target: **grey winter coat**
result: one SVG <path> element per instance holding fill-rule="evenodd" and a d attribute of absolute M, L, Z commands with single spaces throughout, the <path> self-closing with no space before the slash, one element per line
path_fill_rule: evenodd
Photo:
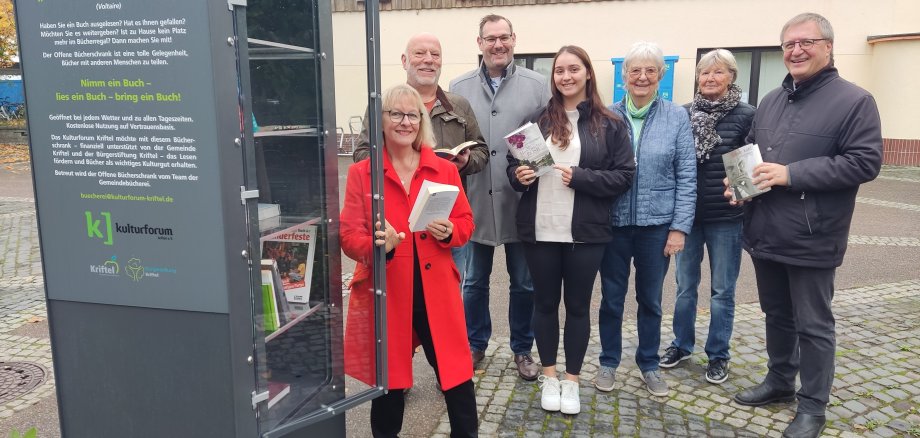
<path fill-rule="evenodd" d="M 520 196 L 511 186 L 506 175 L 507 161 L 507 145 L 504 140 L 504 136 L 521 126 L 528 117 L 546 104 L 551 96 L 545 77 L 531 70 L 516 66 L 512 63 L 496 93 L 492 93 L 491 86 L 482 67 L 457 77 L 450 83 L 450 91 L 464 97 L 469 101 L 476 116 L 481 131 L 489 147 L 489 163 L 485 170 L 467 177 L 467 195 L 474 214 L 475 230 L 471 240 L 478 243 L 493 246 L 519 241 L 515 222 L 517 206 Z"/>

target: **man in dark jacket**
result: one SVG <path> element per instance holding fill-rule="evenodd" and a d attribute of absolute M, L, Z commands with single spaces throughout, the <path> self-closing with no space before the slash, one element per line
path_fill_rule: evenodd
<path fill-rule="evenodd" d="M 835 322 L 831 307 L 835 270 L 843 260 L 858 187 L 879 175 L 882 159 L 881 125 L 875 99 L 866 91 L 840 78 L 833 64 L 833 31 L 829 22 L 819 14 L 805 13 L 792 18 L 784 27 L 781 36 L 785 64 L 789 72 L 780 88 L 768 93 L 757 109 L 748 141 L 759 144 L 764 161 L 754 169 L 754 184 L 773 189 L 745 204 L 744 246 L 753 259 L 761 307 L 766 315 L 766 345 L 769 358 L 767 375 L 763 382 L 736 395 L 735 402 L 753 407 L 799 399 L 796 417 L 784 432 L 784 437 L 818 437 L 825 426 L 825 411 L 834 377 L 835 345 Z M 796 373 L 800 375 L 802 387 L 795 393 Z"/>

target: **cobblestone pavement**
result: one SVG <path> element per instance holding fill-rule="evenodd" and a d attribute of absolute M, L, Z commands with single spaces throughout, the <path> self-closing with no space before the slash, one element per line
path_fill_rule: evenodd
<path fill-rule="evenodd" d="M 0 421 L 24 410 L 55 392 L 50 342 L 45 335 L 37 337 L 20 335 L 16 331 L 27 325 L 43 322 L 46 317 L 45 299 L 33 198 L 0 197 L 0 362 L 27 362 L 40 365 L 47 372 L 45 382 L 33 390 L 16 399 L 0 404 Z M 6 431 L 0 427 L 0 435 Z"/>
<path fill-rule="evenodd" d="M 629 314 L 624 324 L 624 355 L 613 392 L 598 393 L 591 383 L 596 373 L 600 339 L 594 329 L 581 380 L 582 413 L 573 417 L 540 409 L 538 385 L 518 379 L 506 337 L 495 337 L 475 377 L 482 437 L 724 436 L 728 437 L 779 436 L 794 414 L 795 404 L 754 408 L 738 406 L 729 399 L 741 389 L 759 382 L 766 372 L 763 315 L 756 303 L 737 305 L 733 342 L 730 380 L 719 386 L 704 381 L 705 353 L 699 352 L 676 368 L 661 371 L 673 390 L 668 397 L 651 397 L 640 380 L 633 356 L 637 342 L 635 322 Z M 837 359 L 836 378 L 828 413 L 829 424 L 825 436 L 854 437 L 920 436 L 920 276 L 915 272 L 908 279 L 836 291 L 834 308 L 837 319 Z M 55 385 L 48 337 L 44 293 L 33 198 L 0 197 L 0 362 L 28 362 L 40 365 L 47 371 L 46 381 L 32 391 L 12 401 L 0 401 L 0 437 L 13 425 L 38 424 L 41 438 L 58 436 L 54 396 Z M 919 168 L 887 168 L 878 179 L 903 186 L 900 197 L 861 192 L 858 204 L 913 219 L 920 211 L 920 198 L 915 194 L 920 178 Z M 877 248 L 883 257 L 916 256 L 920 241 L 915 220 L 886 234 L 872 227 L 850 236 L 850 246 Z M 446 415 L 432 414 L 429 430 L 406 430 L 405 436 L 447 436 L 449 427 Z M 700 309 L 698 339 L 705 339 L 708 309 Z M 670 341 L 671 316 L 666 314 L 663 323 L 662 342 Z M 443 403 L 428 405 L 425 412 L 443 412 Z M 34 419 L 48 414 L 44 424 Z"/>
<path fill-rule="evenodd" d="M 540 391 L 537 384 L 523 381 L 518 378 L 507 339 L 496 339 L 481 365 L 474 379 L 481 422 L 480 431 L 484 436 L 515 437 L 711 436 L 716 437 L 780 436 L 795 413 L 795 404 L 772 405 L 765 408 L 744 407 L 731 401 L 732 396 L 744 388 L 759 383 L 766 372 L 766 362 L 763 315 L 757 303 L 740 305 L 736 309 L 730 379 L 721 385 L 710 384 L 704 380 L 706 356 L 701 351 L 677 367 L 661 373 L 672 389 L 668 397 L 654 397 L 646 391 L 632 356 L 638 341 L 634 322 L 624 322 L 624 333 L 633 336 L 624 340 L 624 353 L 614 390 L 606 394 L 592 387 L 601 344 L 595 327 L 593 331 L 580 386 L 582 413 L 574 416 L 544 412 L 540 406 Z M 853 437 L 858 436 L 920 436 L 920 279 L 837 291 L 833 308 L 837 317 L 837 365 L 825 436 Z M 447 438 L 450 427 L 445 414 L 432 436 Z M 697 339 L 704 339 L 708 330 L 705 324 L 697 329 Z M 708 311 L 700 311 L 698 322 L 708 321 Z M 663 320 L 663 327 L 671 327 L 670 315 Z M 670 333 L 664 329 L 662 339 L 671 339 Z"/>

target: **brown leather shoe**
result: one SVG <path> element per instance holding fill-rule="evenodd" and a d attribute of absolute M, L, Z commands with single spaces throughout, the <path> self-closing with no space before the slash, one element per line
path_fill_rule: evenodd
<path fill-rule="evenodd" d="M 520 377 L 525 380 L 530 381 L 536 380 L 539 374 L 539 365 L 534 362 L 530 354 L 524 354 L 522 355 L 515 355 L 514 360 Z"/>
<path fill-rule="evenodd" d="M 474 350 L 474 348 L 471 352 L 472 360 L 474 367 L 481 361 L 484 359 L 485 355 L 486 354 L 482 351 Z"/>

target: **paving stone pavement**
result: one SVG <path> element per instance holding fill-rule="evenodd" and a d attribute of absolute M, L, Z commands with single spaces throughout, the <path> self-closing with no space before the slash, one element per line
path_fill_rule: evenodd
<path fill-rule="evenodd" d="M 539 385 L 518 379 L 507 337 L 494 339 L 474 378 L 480 417 L 480 433 L 484 436 L 511 437 L 601 437 L 628 436 L 651 437 L 682 436 L 739 437 L 780 436 L 795 413 L 795 403 L 755 408 L 742 406 L 730 401 L 733 395 L 746 387 L 759 383 L 766 372 L 764 317 L 757 303 L 736 306 L 730 379 L 721 385 L 710 384 L 704 379 L 706 355 L 699 351 L 679 366 L 661 373 L 672 389 L 668 397 L 657 397 L 649 394 L 641 380 L 633 355 L 638 342 L 635 322 L 624 321 L 624 353 L 614 390 L 605 394 L 592 385 L 601 344 L 594 326 L 580 385 L 582 412 L 573 416 L 541 410 Z M 835 295 L 834 310 L 837 317 L 837 366 L 824 437 L 868 437 L 920 436 L 920 279 L 837 291 Z M 697 339 L 706 339 L 708 311 L 701 308 L 698 319 Z M 447 438 L 450 428 L 446 413 L 431 436 Z M 663 328 L 671 327 L 671 315 L 664 315 Z M 661 335 L 663 340 L 673 337 L 666 328 Z"/>
<path fill-rule="evenodd" d="M 24 410 L 46 397 L 53 394 L 55 390 L 50 342 L 47 338 L 18 335 L 14 333 L 23 326 L 40 322 L 46 318 L 45 298 L 35 217 L 34 202 L 32 198 L 20 198 L 0 197 L 0 265 L 0 362 L 27 362 L 40 365 L 46 372 L 45 382 L 23 396 L 0 405 L 0 420 L 11 417 L 16 413 Z M 0 433 L 6 433 L 1 428 Z"/>

